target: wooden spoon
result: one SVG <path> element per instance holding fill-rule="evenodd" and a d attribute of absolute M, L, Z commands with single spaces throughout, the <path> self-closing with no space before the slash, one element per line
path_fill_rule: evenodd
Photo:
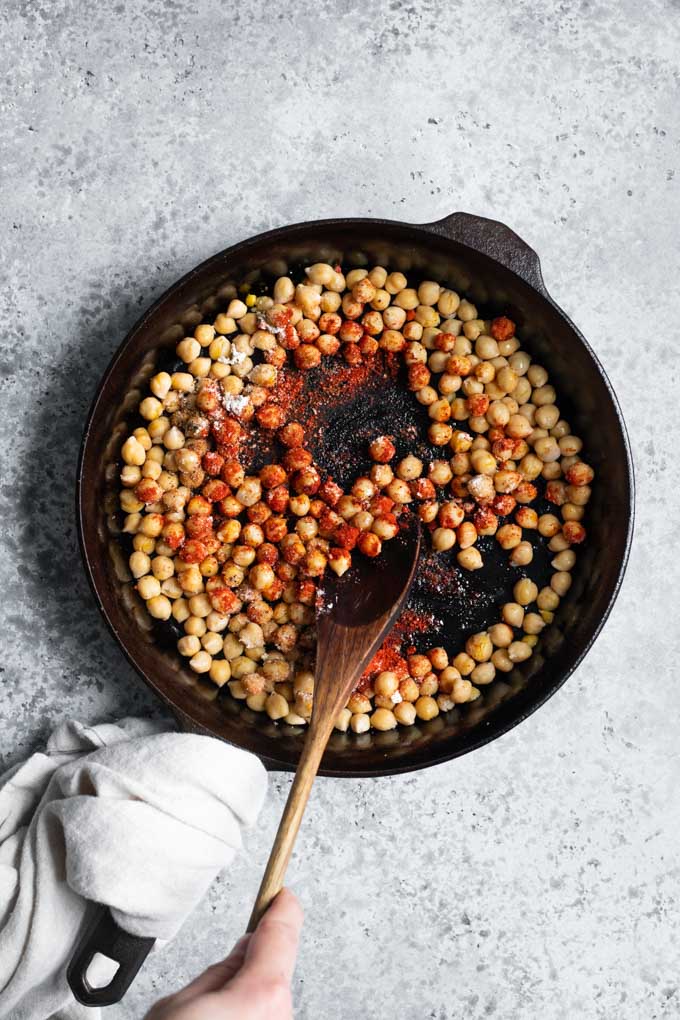
<path fill-rule="evenodd" d="M 399 615 L 414 578 L 420 550 L 420 528 L 417 520 L 410 519 L 408 527 L 396 538 L 384 544 L 380 557 L 374 560 L 358 557 L 350 570 L 343 577 L 325 581 L 323 588 L 324 604 L 317 618 L 317 655 L 312 716 L 299 763 L 247 929 L 251 933 L 281 888 L 309 795 L 331 732 L 355 685 Z"/>

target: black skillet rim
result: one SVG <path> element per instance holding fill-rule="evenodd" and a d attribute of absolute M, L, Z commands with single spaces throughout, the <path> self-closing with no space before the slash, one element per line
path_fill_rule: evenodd
<path fill-rule="evenodd" d="M 187 284 L 209 267 L 263 242 L 283 240 L 297 231 L 344 229 L 362 226 L 397 228 L 427 237 L 437 236 L 489 258 L 551 305 L 584 347 L 603 381 L 613 405 L 626 455 L 627 501 L 628 516 L 624 549 L 607 605 L 591 634 L 570 667 L 553 678 L 511 717 L 500 721 L 486 720 L 466 733 L 458 736 L 455 748 L 422 761 L 402 762 L 383 768 L 366 769 L 320 768 L 319 775 L 341 778 L 367 778 L 403 774 L 445 763 L 479 748 L 512 730 L 548 701 L 563 685 L 581 664 L 602 631 L 620 591 L 628 564 L 634 529 L 635 507 L 635 487 L 633 461 L 629 436 L 616 394 L 601 363 L 585 337 L 547 291 L 522 278 L 511 266 L 503 264 L 492 255 L 462 241 L 447 236 L 440 228 L 459 214 L 453 214 L 440 220 L 419 224 L 382 218 L 360 217 L 327 218 L 290 224 L 257 234 L 221 250 L 191 269 L 167 288 L 133 325 L 115 351 L 97 386 L 86 420 L 78 457 L 75 494 L 78 541 L 88 581 L 99 610 L 126 659 L 149 688 L 173 713 L 183 727 L 214 736 L 201 724 L 188 717 L 138 664 L 110 618 L 98 591 L 90 565 L 86 544 L 82 494 L 84 460 L 92 424 L 102 393 L 124 350 L 138 331 L 173 292 Z M 295 765 L 258 754 L 269 771 L 294 771 Z M 499 225 L 497 221 L 470 214 L 461 214 L 477 225 Z M 500 224 L 509 233 L 521 241 L 510 229 Z"/>

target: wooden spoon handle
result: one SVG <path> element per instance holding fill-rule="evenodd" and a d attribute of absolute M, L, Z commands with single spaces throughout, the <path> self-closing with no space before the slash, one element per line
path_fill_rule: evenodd
<path fill-rule="evenodd" d="M 277 832 L 275 840 L 246 931 L 253 932 L 263 915 L 283 886 L 285 875 L 306 806 L 330 733 L 330 727 L 327 732 L 310 727 L 296 773 Z"/>

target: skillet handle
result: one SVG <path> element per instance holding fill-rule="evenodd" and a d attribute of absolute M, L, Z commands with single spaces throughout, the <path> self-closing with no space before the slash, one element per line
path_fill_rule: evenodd
<path fill-rule="evenodd" d="M 549 295 L 544 282 L 539 258 L 536 252 L 512 230 L 501 222 L 463 212 L 456 212 L 440 220 L 423 224 L 426 229 L 467 246 L 497 261 L 520 277 L 548 299 Z"/>
<path fill-rule="evenodd" d="M 99 906 L 86 928 L 76 948 L 67 970 L 67 981 L 78 1002 L 89 1007 L 108 1006 L 119 1002 L 127 991 L 155 942 L 155 938 L 135 936 L 126 932 L 116 924 L 107 906 Z M 118 964 L 118 968 L 108 984 L 101 987 L 93 987 L 88 980 L 87 972 L 96 953 L 101 953 Z"/>

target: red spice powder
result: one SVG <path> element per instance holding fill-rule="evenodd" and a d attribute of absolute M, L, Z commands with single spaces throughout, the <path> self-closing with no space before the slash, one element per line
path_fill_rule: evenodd
<path fill-rule="evenodd" d="M 396 673 L 400 680 L 406 678 L 409 674 L 407 661 L 402 651 L 409 655 L 415 653 L 415 648 L 409 645 L 404 649 L 405 638 L 417 633 L 424 633 L 431 629 L 433 622 L 432 614 L 418 612 L 412 609 L 407 609 L 402 613 L 393 629 L 367 667 L 355 688 L 358 692 L 363 693 L 374 679 L 377 674 L 384 671 L 392 671 Z"/>
<path fill-rule="evenodd" d="M 270 400 L 282 408 L 286 422 L 291 421 L 291 409 L 293 414 L 297 413 L 296 404 L 303 390 L 305 379 L 303 372 L 284 367 L 279 370 L 276 385 L 272 388 Z"/>

